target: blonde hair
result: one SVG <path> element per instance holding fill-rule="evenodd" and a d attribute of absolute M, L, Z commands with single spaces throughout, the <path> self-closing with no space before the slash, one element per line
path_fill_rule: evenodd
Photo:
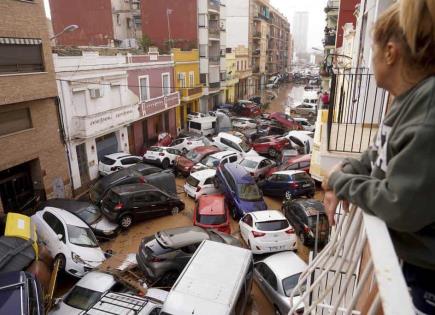
<path fill-rule="evenodd" d="M 435 0 L 401 0 L 391 6 L 379 17 L 374 26 L 374 39 L 375 43 L 383 47 L 391 40 L 400 44 L 404 62 L 409 66 L 415 67 L 426 72 L 433 72 L 435 65 Z"/>

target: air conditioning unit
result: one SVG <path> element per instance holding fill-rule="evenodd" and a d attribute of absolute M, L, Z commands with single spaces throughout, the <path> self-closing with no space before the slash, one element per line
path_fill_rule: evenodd
<path fill-rule="evenodd" d="M 103 91 L 101 89 L 97 88 L 98 89 L 89 89 L 91 99 L 92 98 L 99 98 L 103 97 Z"/>

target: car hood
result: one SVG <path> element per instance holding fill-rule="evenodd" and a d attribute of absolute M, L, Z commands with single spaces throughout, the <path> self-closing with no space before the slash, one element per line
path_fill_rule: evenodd
<path fill-rule="evenodd" d="M 97 230 L 102 232 L 103 233 L 111 234 L 111 232 L 114 232 L 117 228 L 118 230 L 119 225 L 110 221 L 104 216 L 102 215 L 98 220 L 98 221 L 90 225 L 93 230 Z"/>
<path fill-rule="evenodd" d="M 262 198 L 261 200 L 255 201 L 251 201 L 239 200 L 239 204 L 241 209 L 245 212 L 252 212 L 256 211 L 267 210 L 267 206 Z"/>
<path fill-rule="evenodd" d="M 251 148 L 248 152 L 245 153 L 245 155 L 250 156 L 259 156 L 259 155 L 255 150 Z"/>
<path fill-rule="evenodd" d="M 70 247 L 73 252 L 77 254 L 85 261 L 95 267 L 97 266 L 106 259 L 104 253 L 100 247 L 87 247 L 75 245 L 70 243 Z"/>
<path fill-rule="evenodd" d="M 179 157 L 177 160 L 177 165 L 182 166 L 180 167 L 185 167 L 189 168 L 193 167 L 194 163 L 190 160 L 184 157 Z"/>

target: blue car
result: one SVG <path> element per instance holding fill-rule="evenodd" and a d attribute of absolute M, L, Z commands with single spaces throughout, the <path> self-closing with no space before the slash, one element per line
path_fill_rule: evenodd
<path fill-rule="evenodd" d="M 304 171 L 287 170 L 285 171 L 279 171 L 274 173 L 264 180 L 258 183 L 258 185 L 265 195 L 270 196 L 275 196 L 282 197 L 286 196 L 288 198 L 291 194 L 291 197 L 297 197 L 306 196 L 311 199 L 315 193 L 315 184 L 313 179 Z"/>
<path fill-rule="evenodd" d="M 244 167 L 238 164 L 229 163 L 219 165 L 217 170 L 215 184 L 224 193 L 226 201 L 230 209 L 231 214 L 234 219 L 239 219 L 246 213 L 255 211 L 266 210 L 267 206 L 264 200 L 261 192 L 252 176 L 246 171 Z"/>

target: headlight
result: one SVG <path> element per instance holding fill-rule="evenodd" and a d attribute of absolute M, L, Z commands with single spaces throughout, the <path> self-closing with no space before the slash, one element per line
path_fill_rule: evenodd
<path fill-rule="evenodd" d="M 81 258 L 79 255 L 73 252 L 71 252 L 71 255 L 73 262 L 77 263 L 86 264 L 84 260 L 82 259 Z"/>

